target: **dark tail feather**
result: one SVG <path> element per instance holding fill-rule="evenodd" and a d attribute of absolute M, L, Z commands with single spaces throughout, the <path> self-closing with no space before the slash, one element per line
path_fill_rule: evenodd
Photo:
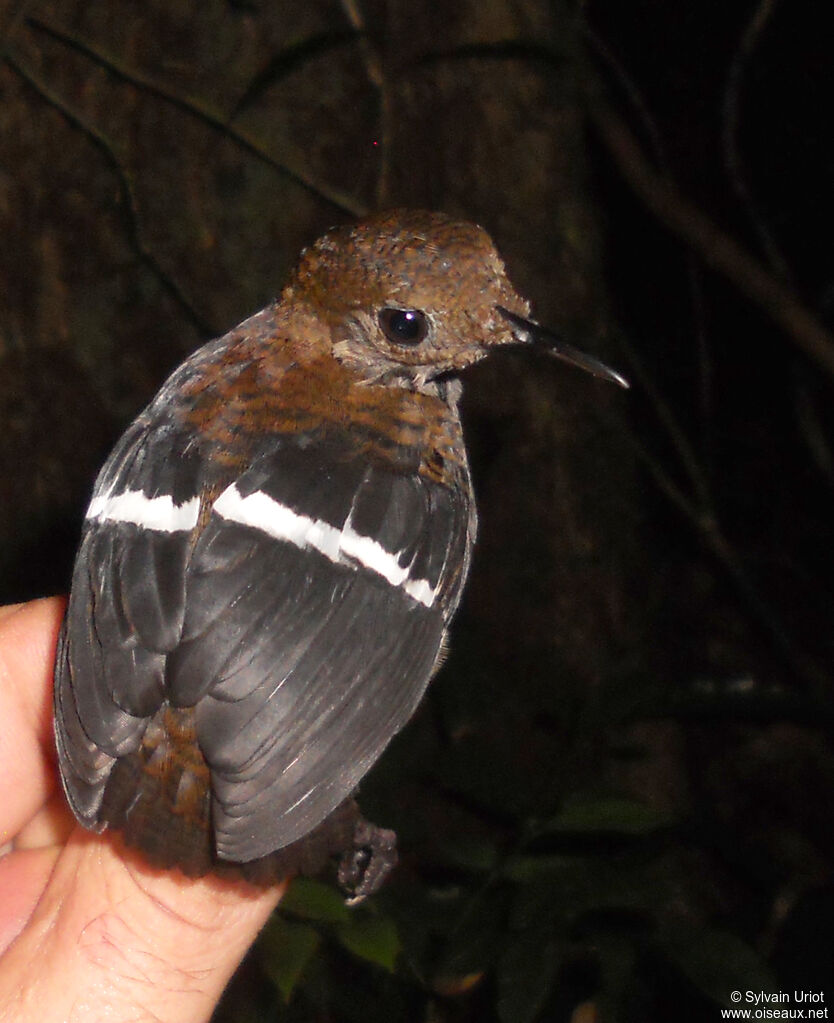
<path fill-rule="evenodd" d="M 109 774 L 98 821 L 121 832 L 126 845 L 138 849 L 153 867 L 178 868 L 188 877 L 199 877 L 210 873 L 267 887 L 293 874 L 317 875 L 323 871 L 333 857 L 354 855 L 359 841 L 363 850 L 367 844 L 364 839 L 368 826 L 353 799 L 346 799 L 323 823 L 302 839 L 259 859 L 242 864 L 218 860 L 214 847 L 211 813 L 210 771 L 197 745 L 193 710 L 162 707 L 149 724 L 139 749 L 117 760 Z M 363 892 L 353 877 L 345 886 Z"/>

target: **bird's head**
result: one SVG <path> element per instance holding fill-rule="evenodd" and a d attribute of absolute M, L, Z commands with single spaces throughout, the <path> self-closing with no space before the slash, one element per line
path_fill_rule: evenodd
<path fill-rule="evenodd" d="M 592 372 L 624 384 L 623 379 L 593 359 L 581 354 L 529 319 L 529 303 L 517 293 L 509 281 L 504 264 L 488 234 L 479 226 L 435 212 L 399 209 L 377 214 L 354 224 L 334 228 L 305 250 L 282 296 L 282 301 L 304 306 L 327 325 L 333 355 L 368 382 L 395 383 L 420 388 L 440 375 L 456 372 L 483 358 L 495 347 L 533 343 Z"/>

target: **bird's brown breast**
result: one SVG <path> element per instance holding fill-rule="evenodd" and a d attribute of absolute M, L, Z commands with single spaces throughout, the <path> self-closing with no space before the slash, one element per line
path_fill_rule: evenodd
<path fill-rule="evenodd" d="M 348 457 L 362 456 L 400 472 L 416 472 L 448 488 L 459 484 L 465 474 L 466 458 L 458 412 L 437 396 L 397 386 L 365 383 L 329 354 L 310 353 L 290 339 L 278 336 L 255 342 L 248 338 L 225 354 L 224 362 L 188 385 L 183 413 L 185 424 L 212 448 L 212 459 L 229 471 L 247 465 L 265 438 L 276 435 L 303 436 L 331 443 Z"/>

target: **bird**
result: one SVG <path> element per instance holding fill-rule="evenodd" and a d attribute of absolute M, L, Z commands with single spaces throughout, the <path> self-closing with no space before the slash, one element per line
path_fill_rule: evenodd
<path fill-rule="evenodd" d="M 118 441 L 97 478 L 85 518 L 56 656 L 53 716 L 57 756 L 65 796 L 78 823 L 95 832 L 115 831 L 151 865 L 196 877 L 212 873 L 266 886 L 295 873 L 317 874 L 332 864 L 349 899 L 360 900 L 379 888 L 397 861 L 396 835 L 365 820 L 354 797 L 359 783 L 414 712 L 444 657 L 449 627 L 461 600 L 477 533 L 477 515 L 459 410 L 462 371 L 497 349 L 535 347 L 625 387 L 625 378 L 530 318 L 530 305 L 512 286 L 494 242 L 483 228 L 442 213 L 398 208 L 334 227 L 303 251 L 278 300 L 185 359 Z"/>

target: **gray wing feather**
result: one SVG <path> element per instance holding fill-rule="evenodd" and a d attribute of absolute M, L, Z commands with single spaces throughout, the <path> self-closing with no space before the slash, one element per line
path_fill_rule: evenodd
<path fill-rule="evenodd" d="M 437 588 L 437 601 L 429 607 L 360 564 L 342 563 L 213 514 L 201 534 L 161 532 L 122 522 L 90 521 L 80 548 L 56 674 L 56 739 L 65 788 L 77 817 L 94 828 L 104 789 L 114 760 L 137 748 L 149 720 L 164 702 L 196 708 L 197 736 L 212 775 L 213 816 L 219 856 L 247 862 L 290 844 L 324 820 L 351 792 L 416 707 L 436 665 L 446 626 L 458 599 L 468 561 L 471 520 L 465 497 L 417 476 L 404 476 L 333 450 L 293 438 L 277 438 L 235 482 L 240 494 L 260 491 L 338 529 L 350 519 L 353 528 L 375 540 Z M 96 494 L 140 489 L 145 495 L 176 494 L 179 503 L 198 493 L 202 481 L 200 461 L 183 437 L 139 419 L 120 442 L 99 477 Z"/>
<path fill-rule="evenodd" d="M 434 669 L 447 623 L 443 600 L 429 608 L 361 565 L 338 564 L 312 549 L 301 549 L 252 528 L 227 521 L 214 514 L 196 546 L 190 565 L 184 634 L 189 637 L 168 659 L 168 683 L 177 702 L 197 701 L 197 735 L 212 773 L 213 813 L 218 854 L 245 862 L 300 839 L 347 797 L 416 708 Z M 437 587 L 467 541 L 468 516 L 455 495 L 417 477 L 400 478 L 385 469 L 330 464 L 303 492 L 304 511 L 340 529 L 349 518 L 354 529 L 383 539 L 386 549 L 402 552 L 403 563 L 420 564 Z M 284 501 L 298 499 L 293 482 L 307 464 L 328 465 L 322 456 L 297 460 L 280 453 L 242 476 L 235 485 L 243 495 L 257 490 Z M 456 576 L 446 597 L 452 602 L 463 579 Z M 221 614 L 214 605 L 218 600 L 226 606 Z"/>

